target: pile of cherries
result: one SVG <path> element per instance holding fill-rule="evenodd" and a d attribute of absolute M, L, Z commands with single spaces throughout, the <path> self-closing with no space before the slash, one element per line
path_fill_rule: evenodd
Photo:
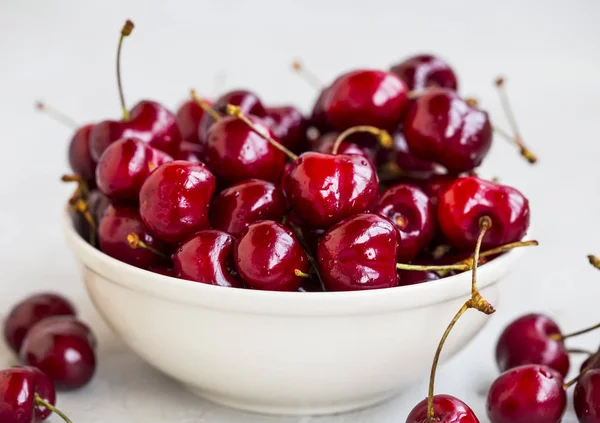
<path fill-rule="evenodd" d="M 76 318 L 76 311 L 69 301 L 57 294 L 45 293 L 31 296 L 18 304 L 12 309 L 4 323 L 4 337 L 7 345 L 19 358 L 23 366 L 13 367 L 0 371 L 0 423 L 36 423 L 46 419 L 53 411 L 69 422 L 68 418 L 54 407 L 56 403 L 56 390 L 72 390 L 84 387 L 92 378 L 96 368 L 96 340 L 89 327 Z"/>

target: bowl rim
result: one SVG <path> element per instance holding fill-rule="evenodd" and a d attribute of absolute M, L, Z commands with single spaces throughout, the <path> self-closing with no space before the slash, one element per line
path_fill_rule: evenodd
<path fill-rule="evenodd" d="M 267 291 L 224 287 L 200 283 L 159 274 L 127 264 L 109 256 L 91 245 L 75 230 L 68 208 L 63 215 L 63 227 L 67 243 L 82 264 L 94 273 L 112 283 L 153 297 L 178 303 L 196 306 L 200 305 L 217 310 L 233 312 L 266 314 L 315 316 L 322 315 L 336 315 L 379 314 L 429 306 L 463 297 L 465 301 L 469 298 L 471 286 L 471 272 L 465 272 L 424 283 L 389 288 L 353 291 L 319 292 L 303 292 Z M 478 268 L 479 289 L 483 290 L 497 283 L 511 270 L 526 248 L 517 248 L 500 256 Z M 523 239 L 529 239 L 530 228 Z"/>

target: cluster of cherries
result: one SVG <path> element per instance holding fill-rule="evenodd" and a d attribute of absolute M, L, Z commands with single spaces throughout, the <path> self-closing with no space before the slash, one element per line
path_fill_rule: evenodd
<path fill-rule="evenodd" d="M 69 145 L 69 162 L 76 175 L 64 177 L 80 184 L 70 203 L 80 232 L 110 257 L 150 271 L 202 283 L 230 287 L 284 291 L 337 291 L 387 288 L 438 279 L 449 272 L 470 270 L 481 218 L 488 217 L 492 223 L 483 242 L 482 257 L 490 258 L 520 244 L 529 226 L 529 201 L 516 189 L 477 177 L 474 172 L 489 151 L 494 130 L 486 112 L 477 107 L 477 101 L 459 97 L 456 76 L 447 63 L 431 55 L 415 56 L 388 70 L 358 70 L 344 73 L 321 92 L 308 119 L 294 106 L 266 107 L 254 93 L 244 90 L 229 91 L 212 103 L 195 95 L 174 114 L 156 102 L 142 100 L 130 112 L 125 106 L 121 86 L 119 60 L 124 38 L 130 34 L 134 25 L 128 20 L 121 33 L 117 58 L 117 74 L 124 118 L 120 121 L 108 120 L 78 128 Z M 518 145 L 523 156 L 534 162 L 535 158 L 523 144 L 515 126 L 514 137 L 500 131 Z"/>
<path fill-rule="evenodd" d="M 96 367 L 96 340 L 89 327 L 76 318 L 76 311 L 69 301 L 56 294 L 45 293 L 32 296 L 19 303 L 12 309 L 4 323 L 4 337 L 8 346 L 20 359 L 23 365 L 6 369 L 0 371 L 0 422 L 5 423 L 35 423 L 43 421 L 54 411 L 66 421 L 70 421 L 64 414 L 55 408 L 56 400 L 56 390 L 74 390 L 86 385 L 93 377 Z"/>

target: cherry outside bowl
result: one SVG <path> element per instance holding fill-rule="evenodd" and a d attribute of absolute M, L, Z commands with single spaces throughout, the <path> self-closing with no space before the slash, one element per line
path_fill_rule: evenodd
<path fill-rule="evenodd" d="M 180 382 L 195 394 L 214 402 L 235 408 L 269 414 L 308 415 L 336 413 L 369 406 L 394 396 L 427 376 L 439 338 L 452 317 L 470 295 L 470 272 L 422 284 L 386 289 L 349 292 L 271 292 L 213 286 L 174 278 L 143 270 L 113 259 L 89 245 L 75 230 L 69 216 L 65 213 L 64 227 L 68 243 L 82 265 L 85 285 L 92 300 L 106 322 L 131 349 L 156 368 Z M 499 297 L 499 284 L 526 249 L 516 249 L 480 267 L 478 277 L 482 295 L 497 307 Z M 480 313 L 470 313 L 449 338 L 444 349 L 443 360 L 463 349 L 489 319 Z"/>

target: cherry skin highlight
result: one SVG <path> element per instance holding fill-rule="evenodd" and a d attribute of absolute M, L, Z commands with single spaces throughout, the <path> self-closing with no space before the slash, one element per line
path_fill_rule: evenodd
<path fill-rule="evenodd" d="M 456 91 L 458 88 L 458 80 L 454 72 L 447 62 L 435 56 L 426 54 L 411 57 L 393 66 L 390 71 L 402 79 L 409 89 L 419 91 L 432 87 L 438 87 L 447 88 Z"/>
<path fill-rule="evenodd" d="M 573 401 L 576 414 L 579 422 L 582 423 L 600 423 L 600 370 L 594 369 L 586 372 L 581 376 L 575 388 L 574 392 Z"/>
<path fill-rule="evenodd" d="M 432 397 L 435 414 L 435 422 L 444 423 L 479 423 L 479 421 L 469 406 L 460 400 L 450 395 L 436 395 Z M 405 423 L 428 423 L 427 416 L 427 398 L 415 406 L 407 418 Z"/>
<path fill-rule="evenodd" d="M 4 423 L 38 423 L 50 417 L 51 411 L 45 407 L 36 405 L 34 395 L 35 394 L 51 405 L 55 405 L 56 401 L 56 393 L 53 385 L 46 375 L 34 367 L 21 366 L 0 370 L 0 420 Z"/>

